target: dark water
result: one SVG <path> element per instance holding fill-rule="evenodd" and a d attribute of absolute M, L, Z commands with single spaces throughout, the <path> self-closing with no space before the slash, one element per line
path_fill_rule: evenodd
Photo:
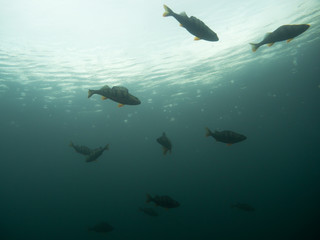
<path fill-rule="evenodd" d="M 295 73 L 291 72 L 292 58 L 284 56 L 275 62 L 264 64 L 250 63 L 242 69 L 225 75 L 225 79 L 238 79 L 234 84 L 227 84 L 211 92 L 200 86 L 201 97 L 190 96 L 190 101 L 181 101 L 170 113 L 162 111 L 161 106 L 170 101 L 163 86 L 161 94 L 154 96 L 152 106 L 143 104 L 149 96 L 145 93 L 139 96 L 143 103 L 139 106 L 126 106 L 119 109 L 115 103 L 104 101 L 100 112 L 82 113 L 83 106 L 89 106 L 94 103 L 86 98 L 86 91 L 77 91 L 70 113 L 61 102 L 50 109 L 44 109 L 41 91 L 30 89 L 21 106 L 20 93 L 22 86 L 18 83 L 8 84 L 8 91 L 1 94 L 1 182 L 0 229 L 1 239 L 233 239 L 319 239 L 319 184 L 320 154 L 319 145 L 320 119 L 319 58 L 320 46 L 318 42 L 304 49 Z M 178 209 L 156 209 L 161 216 L 151 217 L 137 211 L 139 207 L 154 205 L 145 203 L 146 193 L 171 196 L 182 204 Z M 242 133 L 249 137 L 246 141 L 229 146 L 204 137 L 206 125 L 212 129 L 227 129 Z M 70 140 L 91 147 L 96 147 L 109 143 L 110 150 L 104 152 L 97 162 L 86 163 L 83 157 L 68 146 Z M 173 143 L 173 153 L 163 157 L 161 148 L 155 140 L 164 130 Z M 87 231 L 88 227 L 105 220 L 114 227 L 114 231 L 105 235 Z M 246 212 L 229 206 L 237 202 L 247 203 L 256 208 L 255 212 Z M 169 122 L 167 117 L 176 119 Z M 32 100 L 37 95 L 38 101 Z"/>

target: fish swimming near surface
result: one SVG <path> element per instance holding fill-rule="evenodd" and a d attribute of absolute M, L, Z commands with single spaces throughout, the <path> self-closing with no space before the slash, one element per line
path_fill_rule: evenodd
<path fill-rule="evenodd" d="M 102 96 L 102 100 L 110 99 L 118 103 L 118 107 L 122 107 L 124 105 L 137 105 L 141 104 L 141 101 L 136 97 L 130 94 L 127 88 L 120 86 L 115 86 L 111 88 L 107 85 L 106 85 L 101 88 L 102 89 L 96 90 L 88 90 L 88 98 L 95 94 L 98 94 Z"/>
<path fill-rule="evenodd" d="M 274 31 L 270 33 L 267 33 L 262 41 L 258 43 L 250 43 L 253 52 L 254 52 L 261 46 L 265 44 L 266 44 L 270 47 L 271 46 L 276 42 L 287 40 L 287 44 L 288 43 L 294 38 L 306 31 L 310 26 L 309 24 L 298 24 L 294 25 L 283 25 L 278 28 Z"/>
<path fill-rule="evenodd" d="M 86 161 L 87 162 L 91 162 L 97 160 L 97 158 L 101 156 L 104 151 L 109 149 L 109 144 L 108 144 L 104 147 L 100 147 L 92 151 L 90 155 L 87 156 Z"/>
<path fill-rule="evenodd" d="M 145 213 L 147 215 L 155 217 L 155 216 L 159 216 L 159 214 L 152 208 L 148 208 L 144 207 L 142 208 L 143 207 L 139 208 L 140 211 Z"/>
<path fill-rule="evenodd" d="M 255 210 L 255 208 L 248 204 L 244 203 L 237 203 L 232 205 L 231 204 L 231 208 L 237 208 L 244 211 L 250 212 L 254 212 Z"/>
<path fill-rule="evenodd" d="M 105 233 L 113 231 L 114 229 L 111 225 L 106 222 L 101 222 L 97 224 L 92 227 L 88 228 L 88 231 L 93 231 L 101 233 Z"/>
<path fill-rule="evenodd" d="M 166 196 L 160 196 L 156 195 L 155 197 L 151 197 L 151 195 L 147 194 L 147 198 L 146 203 L 153 202 L 157 205 L 155 206 L 161 206 L 161 207 L 169 209 L 170 208 L 176 208 L 180 206 L 180 203 L 170 197 L 165 195 Z"/>
<path fill-rule="evenodd" d="M 180 26 L 184 27 L 188 32 L 195 36 L 194 40 L 199 40 L 201 39 L 209 41 L 218 41 L 219 39 L 216 33 L 209 28 L 206 24 L 194 16 L 188 17 L 186 13 L 184 12 L 180 14 L 177 14 L 168 7 L 168 6 L 164 5 L 165 12 L 163 13 L 163 17 L 172 16 L 180 23 Z"/>
<path fill-rule="evenodd" d="M 225 143 L 227 143 L 227 145 L 231 145 L 235 143 L 237 143 L 243 141 L 247 139 L 247 137 L 243 135 L 232 131 L 227 131 L 229 130 L 210 132 L 212 131 L 208 128 L 206 128 L 206 137 L 211 136 L 217 141 Z"/>
<path fill-rule="evenodd" d="M 172 147 L 171 141 L 168 139 L 165 133 L 166 132 L 163 132 L 162 136 L 158 138 L 157 137 L 157 142 L 161 145 L 162 145 L 163 149 L 163 153 L 165 156 L 168 151 L 171 153 Z"/>
<path fill-rule="evenodd" d="M 72 143 L 74 142 L 70 142 L 69 146 L 75 149 L 75 151 L 81 154 L 85 155 L 89 155 L 91 154 L 93 150 L 87 147 L 88 146 L 76 145 Z"/>

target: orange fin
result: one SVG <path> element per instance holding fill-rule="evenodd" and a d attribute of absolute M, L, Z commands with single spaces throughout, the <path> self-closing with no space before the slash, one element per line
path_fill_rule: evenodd
<path fill-rule="evenodd" d="M 196 41 L 201 40 L 199 37 L 195 37 L 194 40 Z"/>
<path fill-rule="evenodd" d="M 124 104 L 120 104 L 119 102 L 118 106 L 119 108 L 124 106 Z"/>
<path fill-rule="evenodd" d="M 101 99 L 103 100 L 107 100 L 108 98 L 104 96 L 102 96 Z"/>
<path fill-rule="evenodd" d="M 232 144 L 233 143 L 228 143 L 227 146 L 231 146 Z"/>
<path fill-rule="evenodd" d="M 274 43 L 270 43 L 266 45 L 269 46 L 267 47 L 271 47 Z"/>
<path fill-rule="evenodd" d="M 288 39 L 287 42 L 288 43 L 292 41 L 294 39 L 292 38 L 290 39 Z"/>
<path fill-rule="evenodd" d="M 182 27 L 184 26 L 180 23 L 179 26 Z"/>

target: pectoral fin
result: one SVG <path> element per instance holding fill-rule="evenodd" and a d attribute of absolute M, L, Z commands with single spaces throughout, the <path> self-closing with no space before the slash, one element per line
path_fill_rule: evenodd
<path fill-rule="evenodd" d="M 107 100 L 108 98 L 104 96 L 102 96 L 101 99 L 103 100 Z"/>
<path fill-rule="evenodd" d="M 294 39 L 292 38 L 290 39 L 288 39 L 287 42 L 288 43 L 292 41 Z"/>
<path fill-rule="evenodd" d="M 266 45 L 269 46 L 267 47 L 271 47 L 274 43 L 270 43 Z"/>
<path fill-rule="evenodd" d="M 119 102 L 118 106 L 119 108 L 124 106 L 124 104 L 120 104 Z"/>
<path fill-rule="evenodd" d="M 194 40 L 196 41 L 201 40 L 199 37 L 195 37 Z"/>

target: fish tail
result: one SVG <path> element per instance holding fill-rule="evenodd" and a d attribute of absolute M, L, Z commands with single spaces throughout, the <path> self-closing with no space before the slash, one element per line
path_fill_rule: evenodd
<path fill-rule="evenodd" d="M 173 12 L 174 13 L 168 6 L 164 5 L 163 6 L 165 10 L 164 14 L 163 12 L 163 17 L 172 16 L 173 16 Z"/>
<path fill-rule="evenodd" d="M 88 98 L 89 98 L 96 92 L 94 90 L 88 90 Z"/>
<path fill-rule="evenodd" d="M 254 43 L 250 43 L 251 47 L 252 47 L 252 51 L 255 52 L 256 52 L 256 50 L 261 46 L 258 44 Z"/>
<path fill-rule="evenodd" d="M 206 133 L 205 136 L 207 137 L 212 135 L 212 133 L 208 127 L 204 128 L 206 129 Z"/>
<path fill-rule="evenodd" d="M 146 194 L 147 200 L 146 198 L 146 203 L 148 203 L 152 201 L 152 198 L 150 194 Z"/>
<path fill-rule="evenodd" d="M 167 153 L 169 149 L 165 147 L 163 147 L 163 155 L 167 155 L 165 154 Z"/>

